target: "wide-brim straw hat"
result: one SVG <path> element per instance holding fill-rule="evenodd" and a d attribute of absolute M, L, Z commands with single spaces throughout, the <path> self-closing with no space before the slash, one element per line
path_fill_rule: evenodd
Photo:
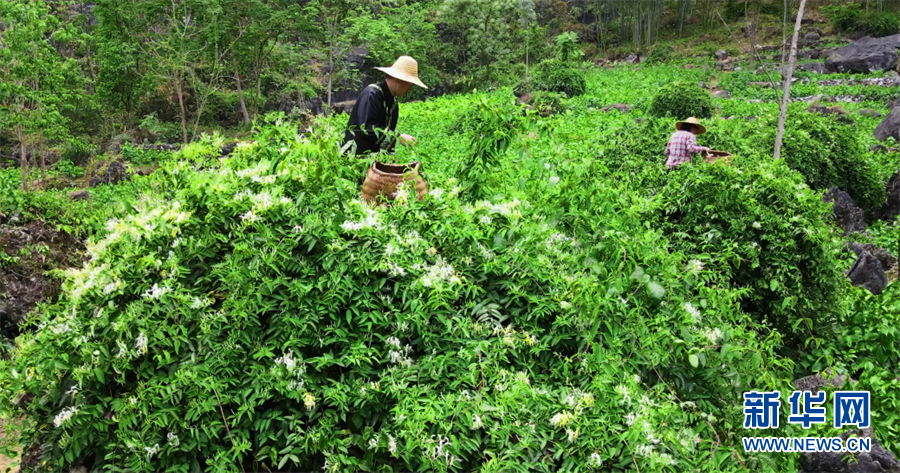
<path fill-rule="evenodd" d="M 683 121 L 676 122 L 675 126 L 676 130 L 681 130 L 684 126 L 689 124 L 698 127 L 699 130 L 697 134 L 704 134 L 706 131 L 705 127 L 700 124 L 699 120 L 694 117 L 691 117 Z"/>
<path fill-rule="evenodd" d="M 429 89 L 418 77 L 418 68 L 417 63 L 411 56 L 400 56 L 391 67 L 376 67 L 375 69 L 379 70 L 394 78 L 416 85 L 424 89 Z"/>

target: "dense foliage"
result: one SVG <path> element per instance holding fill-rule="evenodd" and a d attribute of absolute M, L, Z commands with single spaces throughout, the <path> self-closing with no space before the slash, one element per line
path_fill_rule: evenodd
<path fill-rule="evenodd" d="M 877 208 L 885 203 L 885 188 L 883 180 L 874 171 L 867 155 L 858 141 L 857 132 L 850 126 L 839 122 L 834 118 L 795 110 L 786 124 L 783 145 L 783 156 L 788 165 L 802 174 L 811 188 L 825 190 L 831 187 L 838 187 L 847 191 L 859 205 L 866 209 Z M 774 139 L 766 141 L 774 144 Z"/>
<path fill-rule="evenodd" d="M 695 83 L 673 82 L 660 88 L 654 96 L 650 111 L 654 115 L 658 117 L 669 117 L 677 119 L 685 119 L 689 117 L 709 118 L 714 111 L 710 94 Z"/>

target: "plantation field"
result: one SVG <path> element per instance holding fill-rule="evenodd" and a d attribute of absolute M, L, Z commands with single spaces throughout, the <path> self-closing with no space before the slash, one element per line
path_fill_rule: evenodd
<path fill-rule="evenodd" d="M 831 187 L 842 187 L 868 212 L 885 205 L 884 183 L 900 169 L 900 154 L 869 151 L 879 119 L 858 113 L 867 108 L 884 114 L 900 87 L 798 84 L 795 96 L 865 95 L 859 102 L 840 103 L 847 115 L 820 116 L 805 101 L 790 104 L 782 160 L 772 160 L 780 93 L 753 84 L 765 75 L 717 71 L 712 60 L 691 59 L 652 66 L 572 66 L 585 81 L 585 94 L 554 99 L 551 114 L 518 105 L 511 87 L 402 103 L 399 132 L 415 135 L 419 144 L 380 159 L 422 163 L 431 190 L 422 202 L 402 190 L 393 205 L 374 207 L 359 200 L 359 189 L 370 161 L 338 154 L 346 115 L 316 119 L 306 134 L 281 114 L 270 114 L 226 157 L 219 157 L 224 137 L 207 135 L 176 153 L 151 156 L 159 170 L 115 185 L 92 188 L 90 199 L 70 202 L 66 189 L 20 193 L 14 170 L 0 170 L 0 207 L 87 238 L 82 267 L 67 271 L 60 300 L 43 303 L 0 363 L 0 413 L 23 421 L 6 427 L 6 447 L 26 446 L 59 472 L 83 465 L 108 471 L 481 471 L 798 472 L 803 466 L 799 453 L 744 453 L 739 438 L 759 434 L 744 429 L 743 392 L 779 390 L 784 410 L 795 379 L 829 370 L 853 379 L 852 389 L 872 392 L 872 432 L 884 448 L 900 455 L 900 284 L 892 280 L 879 296 L 851 285 L 844 273 L 855 261 L 845 241 L 873 242 L 896 254 L 900 222 L 870 222 L 867 235 L 842 236 L 821 196 Z M 660 113 L 662 91 L 678 96 L 676 84 L 707 97 L 710 90 L 728 90 L 730 98 L 710 98 L 700 144 L 735 154 L 732 164 L 695 162 L 666 174 L 663 153 L 676 119 Z M 839 435 L 829 424 L 804 428 L 784 423 L 770 435 L 802 437 Z M 852 78 L 847 75 L 816 75 L 815 81 Z M 130 164 L 148 164 L 137 151 Z M 624 103 L 631 111 L 603 110 Z"/>

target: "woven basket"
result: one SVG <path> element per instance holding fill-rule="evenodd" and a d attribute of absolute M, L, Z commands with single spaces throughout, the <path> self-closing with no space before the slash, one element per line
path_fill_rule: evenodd
<path fill-rule="evenodd" d="M 428 185 L 421 175 L 421 163 L 415 162 L 404 165 L 388 164 L 374 161 L 368 170 L 362 189 L 362 194 L 365 201 L 370 202 L 381 200 L 392 201 L 398 185 L 407 181 L 415 181 L 416 195 L 419 200 L 423 200 L 429 189 Z"/>
<path fill-rule="evenodd" d="M 710 150 L 712 151 L 702 151 L 701 156 L 706 163 L 713 163 L 719 160 L 723 160 L 727 164 L 731 164 L 733 156 L 732 154 L 724 151 Z"/>

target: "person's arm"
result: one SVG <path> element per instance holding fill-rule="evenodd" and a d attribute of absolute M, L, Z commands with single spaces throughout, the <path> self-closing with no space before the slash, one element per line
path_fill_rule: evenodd
<path fill-rule="evenodd" d="M 367 87 L 359 99 L 360 101 L 357 120 L 360 124 L 357 133 L 363 136 L 374 144 L 379 143 L 384 136 L 384 119 L 386 112 L 377 90 L 373 87 Z"/>
<path fill-rule="evenodd" d="M 698 153 L 705 150 L 710 150 L 706 147 L 698 146 L 696 139 L 696 135 L 691 134 L 688 140 L 687 144 L 687 148 L 689 152 L 693 154 Z"/>

